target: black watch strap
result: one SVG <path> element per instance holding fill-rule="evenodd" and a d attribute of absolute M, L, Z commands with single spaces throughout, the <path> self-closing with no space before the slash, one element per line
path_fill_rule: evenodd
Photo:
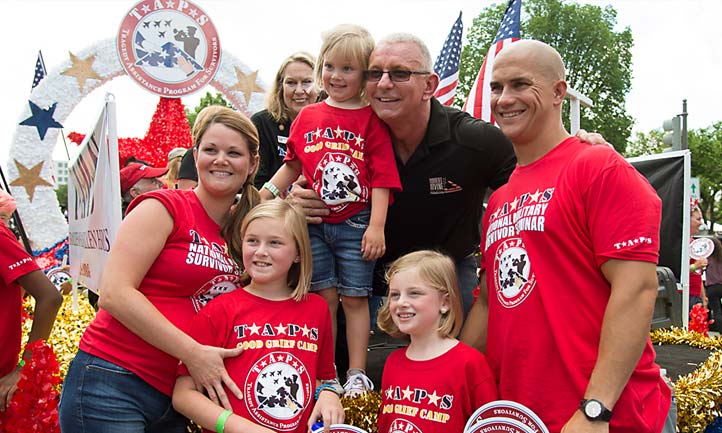
<path fill-rule="evenodd" d="M 611 420 L 612 412 L 602 404 L 599 400 L 593 399 L 582 399 L 580 406 L 581 411 L 589 421 L 601 421 L 608 422 Z"/>

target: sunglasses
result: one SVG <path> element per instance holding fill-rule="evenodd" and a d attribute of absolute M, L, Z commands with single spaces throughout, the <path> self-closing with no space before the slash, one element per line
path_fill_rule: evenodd
<path fill-rule="evenodd" d="M 364 71 L 364 74 L 367 81 L 372 82 L 376 82 L 380 81 L 384 74 L 388 73 L 390 80 L 394 82 L 404 82 L 409 81 L 412 75 L 426 75 L 431 74 L 431 72 L 423 71 L 414 71 L 398 69 L 390 70 L 387 71 L 383 70 L 377 70 L 373 69 Z"/>

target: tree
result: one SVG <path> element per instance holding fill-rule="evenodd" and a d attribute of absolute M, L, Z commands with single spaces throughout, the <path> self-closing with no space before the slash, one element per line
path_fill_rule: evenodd
<path fill-rule="evenodd" d="M 59 203 L 60 208 L 64 211 L 66 211 L 68 207 L 68 184 L 60 184 L 55 190 L 57 199 Z"/>
<path fill-rule="evenodd" d="M 626 147 L 624 154 L 625 157 L 634 157 L 644 155 L 651 155 L 660 153 L 669 148 L 662 142 L 663 132 L 658 129 L 656 130 L 652 130 L 648 133 L 638 132 L 635 134 L 635 138 L 630 141 Z"/>
<path fill-rule="evenodd" d="M 232 105 L 224 98 L 222 94 L 217 93 L 213 96 L 210 92 L 206 92 L 205 96 L 203 96 L 199 102 L 199 105 L 195 107 L 192 112 L 186 107 L 185 111 L 191 130 L 192 130 L 195 120 L 199 112 L 204 108 L 208 106 L 215 105 L 219 105 L 232 108 Z"/>
<path fill-rule="evenodd" d="M 625 98 L 631 86 L 631 48 L 634 42 L 629 27 L 620 32 L 615 32 L 616 10 L 610 6 L 604 7 L 567 3 L 562 0 L 524 0 L 522 12 L 521 37 L 525 39 L 535 39 L 548 43 L 559 51 L 567 67 L 567 81 L 569 85 L 594 101 L 594 107 L 582 109 L 581 124 L 585 129 L 599 132 L 620 151 L 624 151 L 634 120 L 626 111 L 624 104 Z M 467 36 L 468 43 L 462 49 L 458 93 L 463 96 L 468 94 L 499 26 L 506 4 L 488 6 L 475 18 Z M 564 118 L 568 119 L 568 104 L 564 104 Z M 463 103 L 463 97 L 455 99 L 460 107 Z"/>
<path fill-rule="evenodd" d="M 708 220 L 711 230 L 717 221 L 722 220 L 722 206 L 720 206 L 720 198 L 722 194 L 722 146 L 722 122 L 718 122 L 709 127 L 690 131 L 688 135 L 688 146 L 692 154 L 692 176 L 700 177 L 700 207 L 706 220 Z"/>

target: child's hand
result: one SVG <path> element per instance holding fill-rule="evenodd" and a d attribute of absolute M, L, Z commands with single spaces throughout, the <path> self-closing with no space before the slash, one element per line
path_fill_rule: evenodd
<path fill-rule="evenodd" d="M 383 226 L 369 225 L 363 236 L 362 241 L 361 250 L 363 254 L 363 258 L 366 260 L 374 260 L 384 255 L 385 251 L 385 239 Z"/>
<path fill-rule="evenodd" d="M 330 425 L 343 423 L 345 419 L 344 407 L 341 405 L 340 398 L 334 392 L 324 391 L 319 394 L 318 400 L 314 406 L 308 421 L 308 432 L 310 433 L 312 425 L 319 420 L 323 422 L 324 426 L 324 432 L 328 431 Z"/>

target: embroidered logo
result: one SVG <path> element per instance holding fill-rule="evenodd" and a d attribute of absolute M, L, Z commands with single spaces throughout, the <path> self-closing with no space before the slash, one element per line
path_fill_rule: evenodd
<path fill-rule="evenodd" d="M 457 192 L 461 191 L 462 187 L 450 180 L 445 177 L 436 177 L 432 178 L 429 178 L 429 191 L 431 195 L 445 194 Z"/>

